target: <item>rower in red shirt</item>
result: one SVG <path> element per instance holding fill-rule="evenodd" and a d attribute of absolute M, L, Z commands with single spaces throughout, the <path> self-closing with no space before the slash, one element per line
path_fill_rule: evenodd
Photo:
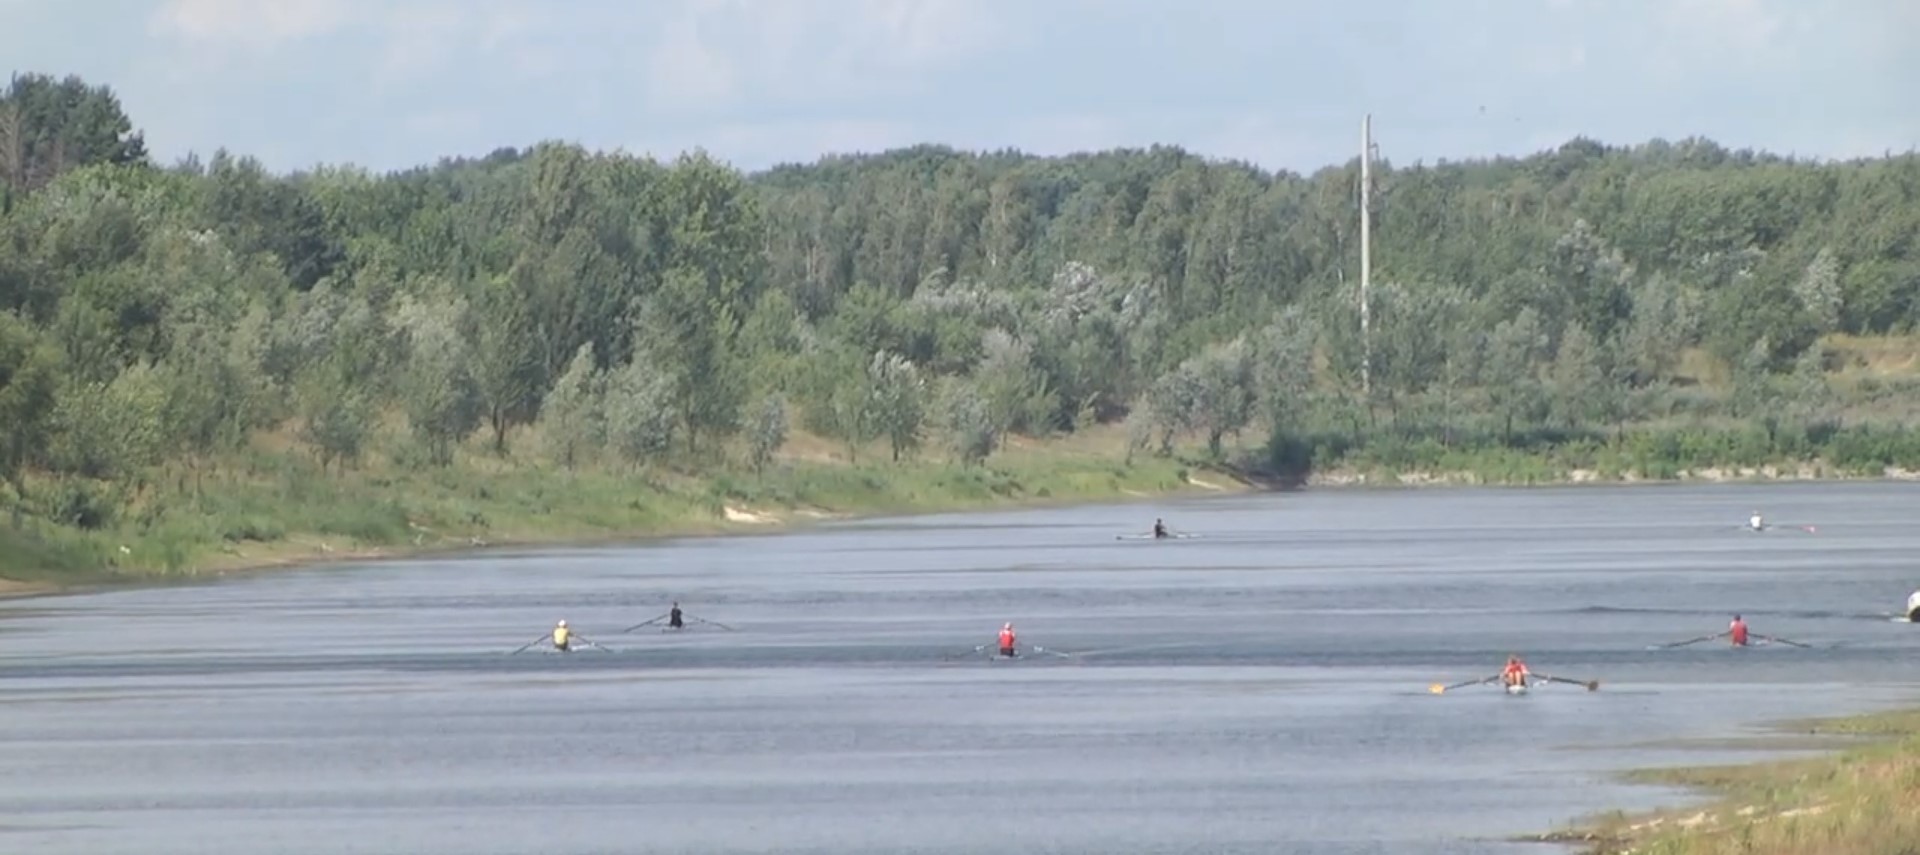
<path fill-rule="evenodd" d="M 1501 675 L 1503 686 L 1524 686 L 1531 672 L 1516 654 L 1510 656 Z"/>

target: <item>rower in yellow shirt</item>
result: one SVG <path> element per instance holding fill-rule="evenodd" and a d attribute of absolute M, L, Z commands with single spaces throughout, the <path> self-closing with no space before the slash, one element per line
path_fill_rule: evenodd
<path fill-rule="evenodd" d="M 552 633 L 552 642 L 557 651 L 570 652 L 570 633 L 565 620 L 559 620 Z"/>

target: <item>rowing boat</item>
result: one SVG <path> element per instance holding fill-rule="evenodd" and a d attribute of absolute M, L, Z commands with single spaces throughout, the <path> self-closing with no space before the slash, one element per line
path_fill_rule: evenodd
<path fill-rule="evenodd" d="M 1524 683 L 1518 683 L 1516 684 L 1510 684 L 1505 687 L 1507 694 L 1512 695 L 1525 695 L 1528 691 L 1528 686 Z"/>

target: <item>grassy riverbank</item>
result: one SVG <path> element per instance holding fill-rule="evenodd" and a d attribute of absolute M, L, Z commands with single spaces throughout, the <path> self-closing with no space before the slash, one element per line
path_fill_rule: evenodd
<path fill-rule="evenodd" d="M 697 464 L 637 469 L 585 466 L 571 472 L 540 461 L 496 457 L 479 444 L 462 450 L 451 467 L 408 465 L 401 431 L 390 431 L 391 455 L 370 452 L 353 468 L 323 471 L 292 437 L 261 435 L 245 452 L 216 461 L 158 468 L 137 482 L 30 481 L 31 500 L 10 503 L 18 512 L 0 517 L 0 595 L 126 583 L 148 583 L 319 561 L 373 558 L 488 545 L 573 542 L 757 530 L 838 516 L 1132 499 L 1291 484 L 1313 487 L 1599 483 L 1913 477 L 1902 465 L 1920 454 L 1920 434 L 1864 430 L 1829 436 L 1820 450 L 1842 452 L 1839 460 L 1783 452 L 1752 429 L 1658 431 L 1642 428 L 1608 441 L 1564 438 L 1530 447 L 1388 441 L 1312 448 L 1305 471 L 1272 448 L 1229 447 L 1226 465 L 1127 452 L 1123 427 L 1109 425 L 1050 440 L 1015 439 L 982 466 L 964 467 L 933 454 L 893 463 L 880 446 L 851 455 L 842 444 L 796 435 L 766 469 L 757 473 L 723 452 Z"/>
<path fill-rule="evenodd" d="M 1379 436 L 1355 440 L 1336 435 L 1282 436 L 1259 454 L 1246 456 L 1244 466 L 1309 486 L 1528 485 L 1637 482 L 1913 479 L 1920 473 L 1920 432 L 1902 424 L 1790 431 L 1755 426 L 1710 424 L 1679 426 L 1637 425 L 1602 434 L 1557 431 L 1514 437 L 1464 433 L 1450 438 Z"/>
<path fill-rule="evenodd" d="M 1138 455 L 1128 462 L 1115 431 L 1052 441 L 1015 443 L 982 466 L 964 467 L 937 458 L 890 462 L 882 451 L 847 460 L 843 449 L 808 437 L 796 437 L 782 456 L 761 473 L 721 460 L 701 469 L 566 470 L 472 454 L 443 469 L 406 467 L 375 458 L 354 469 L 322 473 L 308 455 L 259 442 L 246 456 L 199 469 L 173 468 L 134 490 L 80 482 L 35 484 L 44 501 L 61 501 L 92 526 L 57 525 L 31 515 L 0 523 L 0 593 L 28 593 L 101 585 L 159 582 L 308 562 L 380 557 L 490 545 L 572 542 L 760 530 L 833 517 L 1130 499 L 1240 489 L 1235 479 L 1176 459 Z"/>
<path fill-rule="evenodd" d="M 1583 844 L 1592 855 L 1900 855 L 1915 852 L 1920 838 L 1920 709 L 1798 723 L 1782 730 L 1795 734 L 1831 738 L 1844 749 L 1833 755 L 1740 765 L 1641 770 L 1628 776 L 1634 782 L 1694 789 L 1709 795 L 1711 803 L 1638 815 L 1612 814 L 1544 839 Z"/>

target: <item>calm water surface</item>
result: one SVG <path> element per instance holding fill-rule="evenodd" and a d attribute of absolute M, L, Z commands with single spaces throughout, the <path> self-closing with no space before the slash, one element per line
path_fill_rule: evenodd
<path fill-rule="evenodd" d="M 1741 760 L 1755 755 L 1672 744 L 1750 733 L 1777 719 L 1883 708 L 1920 695 L 1920 628 L 1889 620 L 1920 581 L 1920 487 L 1904 483 L 1316 493 L 843 524 L 796 534 L 668 542 L 631 548 L 506 553 L 293 572 L 209 586 L 0 602 L 0 852 L 67 853 L 938 853 L 1530 853 L 1562 850 L 1500 842 L 1604 809 L 1670 802 L 1676 794 L 1613 784 L 1607 772 L 1646 764 Z M 1492 674 L 1511 651 L 1542 672 L 1603 683 L 1598 693 L 1558 685 L 1515 699 L 1484 686 L 1433 696 L 1425 687 Z M 1721 630 L 1735 610 L 1759 632 L 1816 646 L 1647 648 Z M 505 655 L 563 619 L 610 652 Z M 1076 654 L 993 662 L 971 652 L 1011 619 L 1027 644 Z M 735 627 L 620 633 L 677 598 L 690 614 Z M 1118 542 L 1158 517 L 1199 539 Z M 1783 528 L 1752 534 L 1739 526 L 1756 507 Z"/>

